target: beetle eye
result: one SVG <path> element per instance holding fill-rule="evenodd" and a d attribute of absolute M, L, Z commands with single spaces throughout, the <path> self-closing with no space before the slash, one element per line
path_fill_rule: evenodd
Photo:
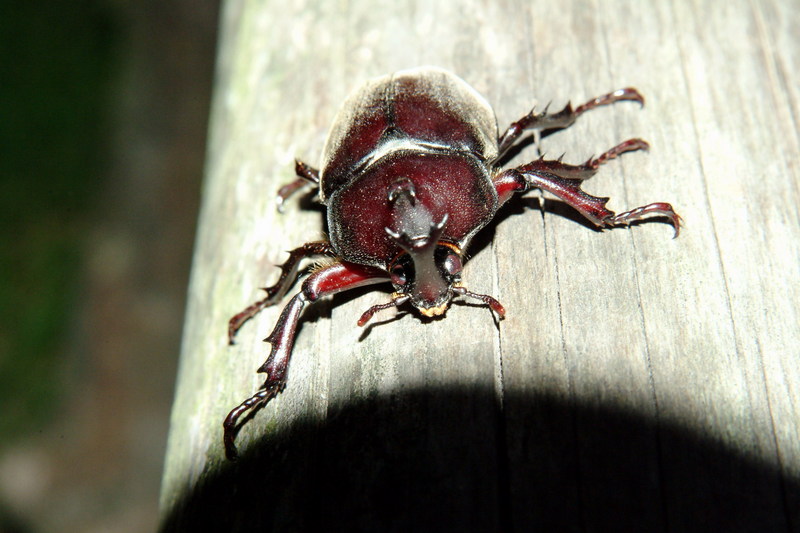
<path fill-rule="evenodd" d="M 390 274 L 391 281 L 394 285 L 401 286 L 406 284 L 407 280 L 404 268 L 398 264 L 392 267 Z"/>
<path fill-rule="evenodd" d="M 443 265 L 444 272 L 451 276 L 456 276 L 461 272 L 463 267 L 462 262 L 460 257 L 454 253 L 448 253 L 442 265 Z"/>

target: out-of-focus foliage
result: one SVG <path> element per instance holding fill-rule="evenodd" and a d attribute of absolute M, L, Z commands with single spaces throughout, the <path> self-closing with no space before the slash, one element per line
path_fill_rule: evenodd
<path fill-rule="evenodd" d="M 8 0 L 0 4 L 0 200 L 0 411 L 0 443 L 43 421 L 42 417 L 51 412 L 63 381 L 60 349 L 69 325 L 69 311 L 79 297 L 78 263 L 88 213 L 99 189 L 108 143 L 108 101 L 119 29 L 105 0 L 46 0 L 42 2 Z"/>

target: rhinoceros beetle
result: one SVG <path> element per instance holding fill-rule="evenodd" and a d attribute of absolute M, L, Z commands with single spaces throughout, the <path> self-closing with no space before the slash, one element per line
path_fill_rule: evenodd
<path fill-rule="evenodd" d="M 678 236 L 681 220 L 669 203 L 653 203 L 618 214 L 605 208 L 608 198 L 593 197 L 582 190 L 581 183 L 595 174 L 602 164 L 626 152 L 649 148 L 645 141 L 633 138 L 582 164 L 574 165 L 542 158 L 504 171 L 497 164 L 526 130 L 557 130 L 569 127 L 584 111 L 621 101 L 645 102 L 634 88 L 625 88 L 596 98 L 574 108 L 569 103 L 557 113 L 528 113 L 500 135 L 492 108 L 481 95 L 456 75 L 438 68 L 424 67 L 400 72 L 368 81 L 348 98 L 335 119 L 324 147 L 320 171 L 298 161 L 295 168 L 298 178 L 278 191 L 279 209 L 290 195 L 305 187 L 314 187 L 327 211 L 329 240 L 310 242 L 290 251 L 276 284 L 264 289 L 267 295 L 230 319 L 228 330 L 230 344 L 241 325 L 263 309 L 278 302 L 298 278 L 302 259 L 325 255 L 333 260 L 313 271 L 284 308 L 271 334 L 265 340 L 272 344 L 270 356 L 258 371 L 268 375 L 260 390 L 231 411 L 223 423 L 226 456 L 233 460 L 237 454 L 234 442 L 241 415 L 269 401 L 284 389 L 298 320 L 305 305 L 340 292 L 372 284 L 391 283 L 394 291 L 389 302 L 369 308 L 357 322 L 362 327 L 377 311 L 410 303 L 426 317 L 443 315 L 454 298 L 474 298 L 484 303 L 501 319 L 505 313 L 503 306 L 491 296 L 471 292 L 461 282 L 464 253 L 471 240 L 512 196 L 536 189 L 550 192 L 600 228 L 627 224 L 650 216 L 667 217 Z"/>

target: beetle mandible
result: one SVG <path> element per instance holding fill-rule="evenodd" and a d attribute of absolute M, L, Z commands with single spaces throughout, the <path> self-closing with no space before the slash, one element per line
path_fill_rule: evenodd
<path fill-rule="evenodd" d="M 483 228 L 512 196 L 536 189 L 548 191 L 575 209 L 599 228 L 626 225 L 649 216 L 666 217 L 679 234 L 681 219 L 669 203 L 653 203 L 618 214 L 605 208 L 608 198 L 593 197 L 582 190 L 582 182 L 594 175 L 602 164 L 626 152 L 649 148 L 642 139 L 630 139 L 579 166 L 542 158 L 511 169 L 500 169 L 498 163 L 526 130 L 559 130 L 569 127 L 584 111 L 621 101 L 645 102 L 634 88 L 625 88 L 596 98 L 574 108 L 569 104 L 556 113 L 530 111 L 500 135 L 492 108 L 481 95 L 458 76 L 436 67 L 420 67 L 373 79 L 351 94 L 341 108 L 328 135 L 319 171 L 297 160 L 297 179 L 278 191 L 279 209 L 290 195 L 305 187 L 314 187 L 327 211 L 329 240 L 310 242 L 290 251 L 276 284 L 264 289 L 267 295 L 230 319 L 228 330 L 230 344 L 240 327 L 264 308 L 279 302 L 298 277 L 302 260 L 314 256 L 332 257 L 332 262 L 310 274 L 285 307 L 268 339 L 272 352 L 258 371 L 268 375 L 260 390 L 231 411 L 223 423 L 226 456 L 233 460 L 237 455 L 234 442 L 241 415 L 269 401 L 284 389 L 298 320 L 305 305 L 340 292 L 372 284 L 391 282 L 394 291 L 389 302 L 369 308 L 357 322 L 362 327 L 377 311 L 409 303 L 427 317 L 443 315 L 455 297 L 477 298 L 502 319 L 506 310 L 494 297 L 470 292 L 461 282 L 464 253 L 474 235 Z"/>

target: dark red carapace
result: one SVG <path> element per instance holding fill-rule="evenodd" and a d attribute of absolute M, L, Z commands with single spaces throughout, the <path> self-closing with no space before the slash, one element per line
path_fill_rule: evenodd
<path fill-rule="evenodd" d="M 494 111 L 480 94 L 458 77 L 439 68 L 423 67 L 371 80 L 353 93 L 340 109 L 327 140 L 319 171 L 299 161 L 296 165 L 297 179 L 278 192 L 279 206 L 291 194 L 306 186 L 314 187 L 327 211 L 329 241 L 309 242 L 291 251 L 276 284 L 265 289 L 266 296 L 229 320 L 230 343 L 242 324 L 266 307 L 277 303 L 295 282 L 302 259 L 314 256 L 329 256 L 333 261 L 309 275 L 284 309 L 267 340 L 273 346 L 267 360 L 259 370 L 268 376 L 259 391 L 231 411 L 224 422 L 224 441 L 227 457 L 236 458 L 235 438 L 241 415 L 267 402 L 284 389 L 298 320 L 304 305 L 339 292 L 371 284 L 392 283 L 394 291 L 389 302 L 369 308 L 357 322 L 363 326 L 376 311 L 409 303 L 427 317 L 443 315 L 454 298 L 466 297 L 480 300 L 502 319 L 505 310 L 492 296 L 471 293 L 461 282 L 464 253 L 474 235 L 494 217 L 501 205 L 516 195 L 538 188 L 553 194 L 600 227 L 625 225 L 648 216 L 667 217 L 678 235 L 681 220 L 669 203 L 652 203 L 617 215 L 605 207 L 608 198 L 593 197 L 581 189 L 582 182 L 595 174 L 601 164 L 627 152 L 649 147 L 642 139 L 630 139 L 579 166 L 542 158 L 506 171 L 498 167 L 498 160 L 518 141 L 525 130 L 554 130 L 569 127 L 581 114 L 593 108 L 625 100 L 643 103 L 643 98 L 635 89 L 627 88 L 593 99 L 574 109 L 570 104 L 557 113 L 528 113 L 499 136 Z"/>

